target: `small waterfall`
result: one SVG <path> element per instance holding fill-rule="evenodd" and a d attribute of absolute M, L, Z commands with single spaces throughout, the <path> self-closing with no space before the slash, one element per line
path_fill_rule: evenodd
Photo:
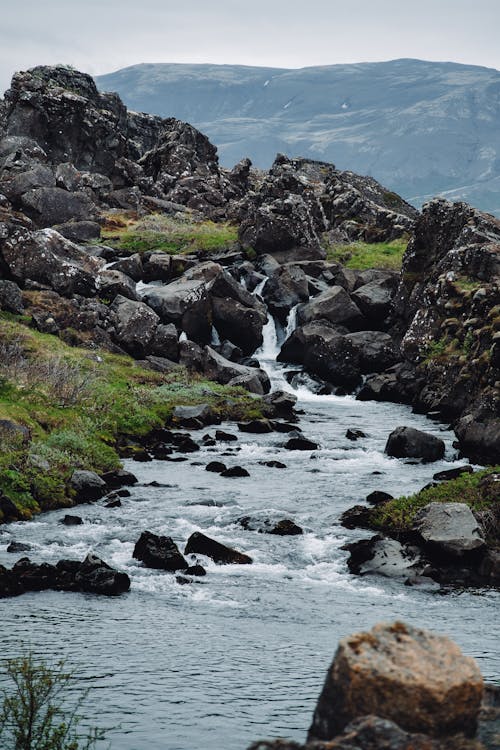
<path fill-rule="evenodd" d="M 285 330 L 285 340 L 294 332 L 297 327 L 297 309 L 298 305 L 291 308 L 288 315 L 287 322 Z"/>
<path fill-rule="evenodd" d="M 187 335 L 185 332 L 186 331 L 182 331 L 179 337 L 179 342 L 187 341 L 188 340 Z"/>
<path fill-rule="evenodd" d="M 268 322 L 263 328 L 263 345 L 255 352 L 255 356 L 260 359 L 261 358 L 268 361 L 275 361 L 280 349 L 278 342 L 278 337 L 274 318 L 268 312 Z"/>
<path fill-rule="evenodd" d="M 265 286 L 268 280 L 267 276 L 256 286 L 253 292 L 254 295 L 257 295 L 262 296 L 262 293 Z"/>
<path fill-rule="evenodd" d="M 211 344 L 214 346 L 219 346 L 221 343 L 221 341 L 217 330 L 214 325 L 213 327 L 212 325 L 211 336 Z"/>

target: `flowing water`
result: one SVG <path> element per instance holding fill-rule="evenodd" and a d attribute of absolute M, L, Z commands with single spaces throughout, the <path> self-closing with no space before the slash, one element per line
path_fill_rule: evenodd
<path fill-rule="evenodd" d="M 6 545 L 13 539 L 33 544 L 32 560 L 54 562 L 63 557 L 81 559 L 91 549 L 114 566 L 126 571 L 133 581 L 129 594 L 116 598 L 56 592 L 35 593 L 0 602 L 3 657 L 17 655 L 25 647 L 46 658 L 64 657 L 90 691 L 86 706 L 92 722 L 108 728 L 112 750 L 242 750 L 259 737 L 285 736 L 303 741 L 328 666 L 340 638 L 382 620 L 400 619 L 452 636 L 466 653 L 476 657 L 487 680 L 497 680 L 500 670 L 495 629 L 499 595 L 489 590 L 454 591 L 445 595 L 403 586 L 402 582 L 379 577 L 358 578 L 347 573 L 345 543 L 369 534 L 340 527 L 339 514 L 377 488 L 398 495 L 415 491 L 428 482 L 434 472 L 454 465 L 453 433 L 402 405 L 356 402 L 353 397 L 315 396 L 304 388 L 298 391 L 303 434 L 321 445 L 316 451 L 290 452 L 283 449 L 286 434 L 248 435 L 227 424 L 223 428 L 238 435 L 238 442 L 203 448 L 182 462 L 125 463 L 140 479 L 120 509 L 105 509 L 102 503 L 77 508 L 85 524 L 68 528 L 57 523 L 66 511 L 49 512 L 28 523 L 0 527 L 0 563 L 10 565 L 20 556 L 6 554 Z M 142 530 L 172 536 L 181 548 L 195 529 L 253 556 L 252 566 L 218 566 L 204 559 L 209 575 L 190 585 L 179 585 L 172 574 L 147 569 L 132 559 L 133 547 Z M 385 457 L 383 450 L 389 431 L 402 423 L 439 434 L 447 444 L 446 459 L 428 466 Z M 262 519 L 292 518 L 305 530 L 302 536 L 278 537 L 245 530 L 236 522 L 242 515 Z M 258 355 L 277 387 L 289 387 L 274 359 L 283 331 L 271 320 L 266 328 L 264 346 Z M 250 473 L 250 478 L 226 479 L 204 470 L 205 464 L 221 456 L 228 466 L 243 465 Z M 367 437 L 354 443 L 345 438 L 347 428 L 363 429 Z M 276 470 L 261 463 L 276 458 L 288 467 Z"/>

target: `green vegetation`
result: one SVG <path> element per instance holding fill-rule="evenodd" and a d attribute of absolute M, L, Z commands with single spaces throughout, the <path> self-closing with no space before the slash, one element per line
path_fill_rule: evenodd
<path fill-rule="evenodd" d="M 70 347 L 56 337 L 34 331 L 11 316 L 0 313 L 0 420 L 8 420 L 7 428 L 0 423 L 0 489 L 16 506 L 23 518 L 30 518 L 35 512 L 71 504 L 66 487 L 67 481 L 75 467 L 102 472 L 119 467 L 119 445 L 138 442 L 153 429 L 168 422 L 176 405 L 207 403 L 217 415 L 230 419 L 249 419 L 261 416 L 260 400 L 242 389 L 223 386 L 178 368 L 165 375 L 141 367 L 130 357 Z M 22 425 L 31 432 L 28 440 L 17 426 Z"/>
<path fill-rule="evenodd" d="M 62 661 L 50 667 L 45 661 L 37 661 L 31 654 L 19 658 L 8 660 L 5 668 L 12 690 L 3 694 L 3 704 L 0 708 L 0 735 L 1 745 L 4 750 L 90 750 L 95 747 L 98 740 L 104 739 L 104 733 L 96 728 L 81 734 L 79 729 L 81 719 L 78 713 L 88 691 L 77 697 L 73 688 L 74 676 L 66 672 Z"/>
<path fill-rule="evenodd" d="M 348 268 L 359 270 L 364 270 L 374 268 L 382 268 L 392 270 L 400 270 L 403 256 L 409 241 L 403 237 L 387 243 L 366 243 L 358 242 L 347 244 L 339 244 L 329 245 L 325 248 L 328 260 L 340 263 Z"/>
<path fill-rule="evenodd" d="M 373 528 L 383 530 L 391 534 L 401 534 L 409 531 L 416 513 L 419 509 L 432 502 L 458 502 L 468 504 L 474 512 L 486 515 L 500 511 L 500 487 L 496 487 L 485 489 L 484 480 L 488 475 L 500 472 L 500 466 L 495 466 L 482 471 L 470 474 L 464 473 L 456 479 L 444 482 L 435 487 L 425 489 L 413 495 L 396 498 L 374 509 L 371 513 L 371 524 Z"/>
<path fill-rule="evenodd" d="M 159 214 L 152 214 L 139 219 L 131 218 L 124 214 L 113 214 L 108 216 L 102 232 L 103 241 L 107 244 L 129 252 L 163 252 L 169 254 L 182 254 L 195 253 L 203 255 L 228 249 L 238 240 L 237 227 L 226 222 L 196 221 L 190 216 L 175 218 Z"/>

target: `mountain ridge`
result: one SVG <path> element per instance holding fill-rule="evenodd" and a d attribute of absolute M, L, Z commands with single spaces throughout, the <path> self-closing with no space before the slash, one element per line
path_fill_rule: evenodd
<path fill-rule="evenodd" d="M 277 152 L 333 162 L 340 168 L 371 175 L 418 205 L 435 194 L 446 194 L 448 198 L 467 200 L 488 211 L 500 214 L 500 72 L 494 69 L 451 62 L 433 62 L 402 58 L 386 62 L 312 66 L 297 69 L 206 64 L 146 63 L 122 69 L 95 79 L 100 90 L 116 90 L 131 109 L 173 116 L 191 123 L 207 134 L 218 147 L 221 163 L 228 167 L 248 155 L 257 167 L 268 167 Z"/>

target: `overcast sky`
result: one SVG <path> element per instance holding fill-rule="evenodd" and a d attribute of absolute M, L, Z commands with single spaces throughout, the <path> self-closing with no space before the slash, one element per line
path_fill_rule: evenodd
<path fill-rule="evenodd" d="M 409 57 L 433 60 L 450 60 L 500 69 L 500 0 L 322 0 L 119 0 L 0 0 L 0 91 L 7 89 L 13 72 L 40 64 L 66 63 L 95 75 L 142 62 L 204 62 L 289 67 L 381 60 Z"/>

